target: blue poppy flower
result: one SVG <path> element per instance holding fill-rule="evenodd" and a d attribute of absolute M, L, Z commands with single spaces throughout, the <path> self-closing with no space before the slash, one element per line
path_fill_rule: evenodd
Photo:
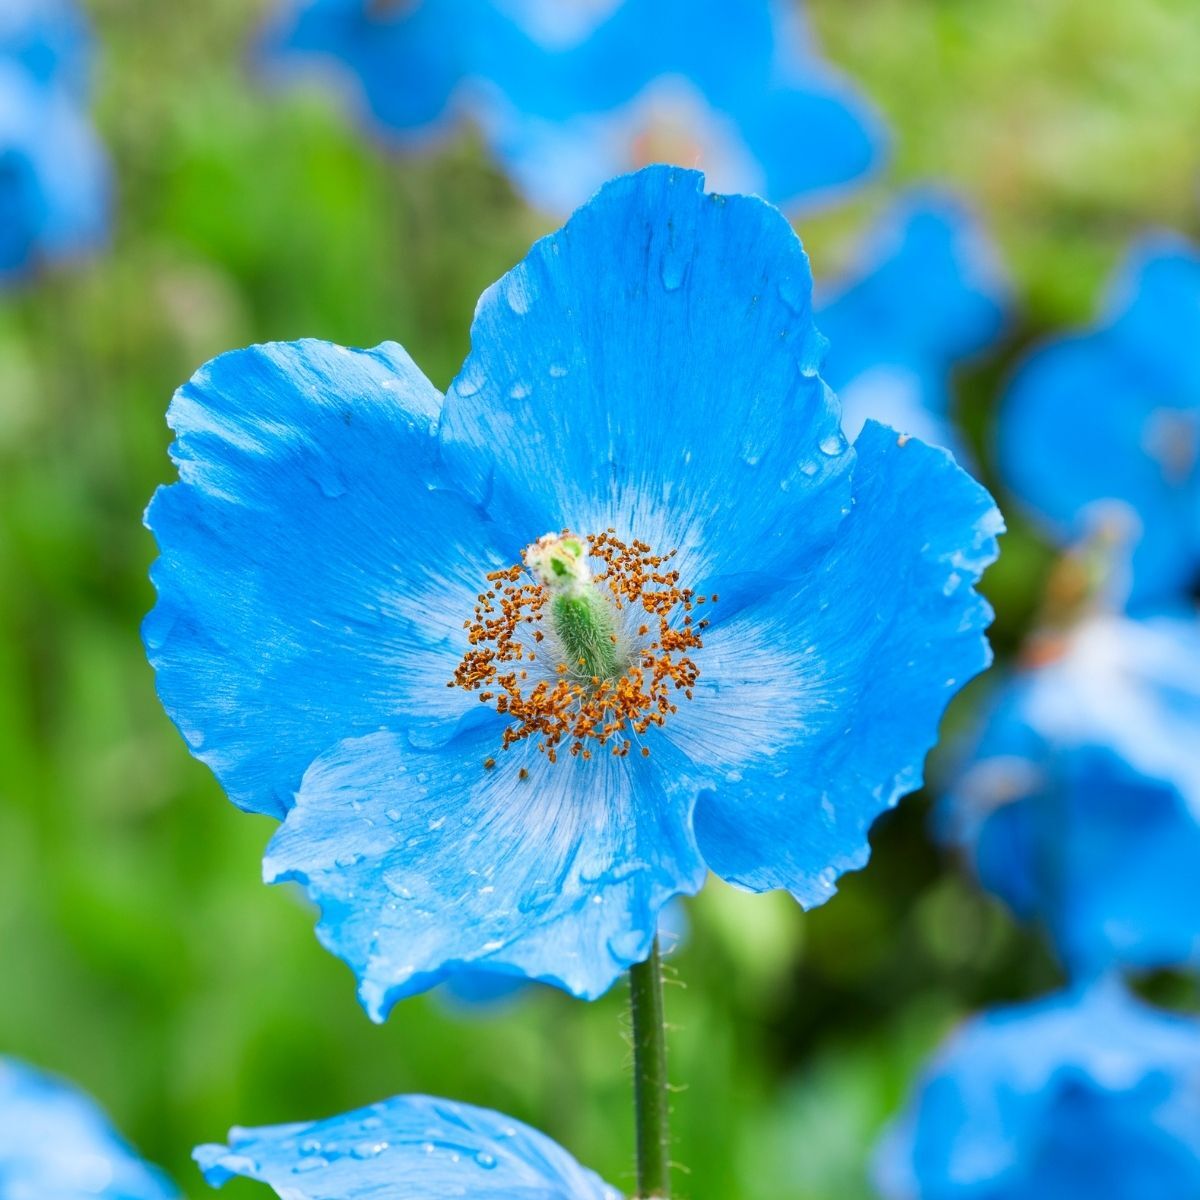
<path fill-rule="evenodd" d="M 876 1180 L 886 1200 L 1158 1200 L 1200 1193 L 1200 1027 L 1195 1020 L 1157 1012 L 1134 999 L 1109 980 L 1089 988 L 983 1014 L 958 1031 L 933 1059 L 902 1118 L 884 1139 L 877 1161 Z"/>
<path fill-rule="evenodd" d="M 1200 566 L 1200 359 L 1200 252 L 1180 238 L 1164 234 L 1146 238 L 1136 247 L 1118 278 L 1098 323 L 1090 330 L 1051 342 L 1033 354 L 1015 377 L 1002 409 L 998 452 L 1009 484 L 1056 538 L 1069 542 L 1087 536 L 1118 512 L 1136 532 L 1131 604 L 1168 600 L 1192 583 Z"/>
<path fill-rule="evenodd" d="M 425 1096 L 399 1096 L 348 1114 L 319 1121 L 231 1131 L 229 1145 L 203 1145 L 193 1155 L 209 1183 L 217 1188 L 238 1176 L 265 1182 L 286 1200 L 356 1200 L 382 1196 L 428 1200 L 456 1197 L 499 1198 L 525 1196 L 546 1200 L 618 1200 L 620 1194 L 540 1132 L 495 1112 Z"/>
<path fill-rule="evenodd" d="M 872 424 L 851 449 L 840 434 L 838 405 L 817 372 L 824 342 L 812 323 L 808 259 L 783 216 L 758 199 L 705 194 L 701 174 L 660 167 L 616 180 L 481 297 L 468 359 L 443 399 L 398 345 L 357 352 L 314 341 L 256 347 L 216 358 L 176 394 L 169 415 L 180 482 L 157 492 L 146 517 L 162 553 L 152 572 L 159 599 L 143 630 L 165 709 L 238 806 L 283 820 L 265 855 L 266 879 L 300 881 L 321 907 L 320 940 L 354 968 L 368 1013 L 381 1020 L 395 1001 L 467 966 L 544 980 L 592 998 L 648 953 L 663 904 L 700 888 L 709 869 L 747 890 L 787 889 L 807 906 L 826 900 L 838 874 L 866 863 L 871 819 L 915 787 L 948 698 L 987 664 L 989 608 L 972 586 L 995 554 L 1001 520 L 989 496 L 943 453 Z"/>
<path fill-rule="evenodd" d="M 947 193 L 930 189 L 911 192 L 886 212 L 868 238 L 856 269 L 829 290 L 833 295 L 818 306 L 816 322 L 832 343 L 823 372 L 843 404 L 843 430 L 853 440 L 867 419 L 876 419 L 933 444 L 961 450 L 950 422 L 950 371 L 957 362 L 981 351 L 999 336 L 1004 324 L 1009 291 L 995 253 L 976 220 L 962 203 Z"/>
<path fill-rule="evenodd" d="M 286 76 L 323 67 L 349 91 L 377 131 L 404 146 L 422 142 L 465 115 L 477 121 L 492 152 L 533 205 L 567 212 L 590 197 L 606 179 L 648 162 L 664 161 L 704 167 L 714 185 L 728 191 L 755 192 L 787 204 L 834 191 L 864 176 L 876 165 L 884 139 L 880 123 L 855 92 L 818 57 L 795 14 L 774 0 L 759 0 L 733 9 L 718 0 L 625 0 L 566 6 L 555 0 L 428 0 L 412 9 L 360 0 L 309 0 L 283 8 L 262 41 L 267 70 Z"/>
<path fill-rule="evenodd" d="M 1194 865 L 1200 855 L 1200 748 L 1194 732 L 1200 727 L 1200 629 L 1193 618 L 1164 616 L 1141 620 L 1108 616 L 1092 618 L 1061 640 L 1048 660 L 1023 670 L 1005 684 L 985 720 L 981 737 L 964 770 L 952 783 L 939 813 L 944 836 L 966 850 L 982 884 L 1003 898 L 1018 916 L 1043 922 L 1071 970 L 1086 975 L 1120 964 L 1149 968 L 1200 961 L 1200 898 L 1194 886 Z"/>
<path fill-rule="evenodd" d="M 164 1176 L 139 1158 L 115 1132 L 95 1103 L 66 1083 L 13 1060 L 0 1058 L 0 1195 L 10 1200 L 169 1200 L 177 1194 Z"/>

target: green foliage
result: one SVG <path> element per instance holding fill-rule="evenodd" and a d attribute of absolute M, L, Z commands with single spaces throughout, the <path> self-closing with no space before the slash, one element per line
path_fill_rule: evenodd
<path fill-rule="evenodd" d="M 321 94 L 266 95 L 246 74 L 247 41 L 257 18 L 241 0 L 181 7 L 154 0 L 97 0 L 92 9 L 101 36 L 100 121 L 119 168 L 119 220 L 110 254 L 0 302 L 0 730 L 0 1047 L 75 1078 L 102 1101 L 133 1140 L 196 1197 L 205 1192 L 187 1154 L 228 1127 L 325 1115 L 408 1089 L 501 1108 L 541 1127 L 619 1186 L 632 1187 L 632 1115 L 621 989 L 593 1006 L 535 989 L 499 1012 L 462 1016 L 432 996 L 402 1003 L 385 1027 L 372 1027 L 355 1003 L 350 972 L 318 947 L 304 903 L 287 889 L 262 887 L 259 860 L 272 823 L 236 812 L 160 712 L 136 630 L 153 597 L 145 576 L 154 548 L 139 519 L 153 486 L 170 478 L 164 411 L 172 390 L 210 355 L 255 341 L 311 335 L 363 346 L 395 338 L 444 386 L 464 356 L 474 300 L 552 222 L 526 213 L 468 135 L 433 158 L 390 161 L 355 133 Z M 866 1195 L 864 1150 L 901 1095 L 914 1064 L 958 1014 L 983 1002 L 1040 991 L 1054 976 L 1045 954 L 929 848 L 919 797 L 880 823 L 871 870 L 847 879 L 833 903 L 805 917 L 785 896 L 749 897 L 715 886 L 690 907 L 691 939 L 671 965 L 681 985 L 668 989 L 673 1077 L 688 1084 L 674 1099 L 680 1193 L 697 1199 L 853 1200 Z M 845 209 L 800 223 L 819 270 L 843 262 L 864 222 L 894 183 L 931 175 L 955 179 L 984 207 L 1014 271 L 1027 322 L 1001 357 L 962 380 L 961 410 L 984 462 L 995 390 L 1019 344 L 1053 323 L 1086 318 L 1100 282 L 1132 234 L 1150 222 L 1196 231 L 1200 36 L 1190 0 L 1109 0 L 1102 17 L 1084 0 L 813 0 L 813 21 L 827 49 L 877 99 L 897 132 L 894 171 Z M 987 586 L 1000 608 L 999 645 L 1016 643 L 1050 556 L 1019 524 Z"/>

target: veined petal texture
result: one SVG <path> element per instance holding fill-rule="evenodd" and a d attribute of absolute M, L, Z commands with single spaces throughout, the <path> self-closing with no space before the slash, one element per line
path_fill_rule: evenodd
<path fill-rule="evenodd" d="M 947 698 L 987 662 L 987 608 L 973 589 L 1002 525 L 990 498 L 943 453 L 876 426 L 855 453 L 840 433 L 837 403 L 817 372 L 823 344 L 812 323 L 808 261 L 786 221 L 761 200 L 706 194 L 699 174 L 655 167 L 614 182 L 482 297 L 472 332 L 472 351 L 444 402 L 398 346 L 358 352 L 313 342 L 251 348 L 215 359 L 178 393 L 170 411 L 181 481 L 158 492 L 146 516 L 163 552 L 152 573 L 160 598 L 144 629 L 164 706 L 237 804 L 284 820 L 266 854 L 267 879 L 300 881 L 321 909 L 320 940 L 353 967 L 367 1012 L 381 1020 L 395 1001 L 466 969 L 544 980 L 592 998 L 648 953 L 662 906 L 699 889 L 710 866 L 750 888 L 786 887 L 809 905 L 828 897 L 838 872 L 864 863 L 870 820 L 918 782 Z M 592 566 L 581 590 L 608 616 L 604 678 L 567 653 L 555 608 L 522 551 L 566 528 Z"/>
<path fill-rule="evenodd" d="M 198 1146 L 194 1156 L 209 1183 L 218 1187 L 237 1175 L 268 1183 L 283 1200 L 371 1200 L 385 1196 L 398 1200 L 448 1200 L 459 1197 L 492 1200 L 514 1197 L 531 1200 L 618 1200 L 619 1194 L 541 1133 L 495 1112 L 424 1096 L 400 1096 L 352 1113 L 319 1121 L 254 1129 L 232 1129 L 228 1145 Z"/>

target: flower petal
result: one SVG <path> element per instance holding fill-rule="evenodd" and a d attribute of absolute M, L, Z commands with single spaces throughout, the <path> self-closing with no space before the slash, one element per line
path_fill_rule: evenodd
<path fill-rule="evenodd" d="M 853 457 L 840 433 L 837 405 L 816 372 L 824 343 L 812 325 L 810 271 L 801 245 L 780 213 L 754 198 L 705 194 L 701 174 L 658 166 L 615 180 L 482 296 L 472 330 L 472 351 L 447 396 L 440 439 L 457 477 L 510 529 L 529 529 L 531 536 L 567 525 L 586 533 L 612 526 L 663 551 L 678 547 L 683 579 L 699 589 L 722 571 L 772 572 L 830 540 L 849 501 L 848 472 Z"/>
<path fill-rule="evenodd" d="M 301 76 L 314 67 L 323 68 L 346 92 L 352 92 L 378 132 L 405 145 L 418 144 L 437 131 L 451 112 L 453 94 L 463 80 L 470 59 L 464 47 L 478 14 L 447 3 L 421 3 L 397 14 L 375 11 L 363 0 L 304 0 L 299 4 L 283 4 L 262 36 L 259 51 L 264 69 L 279 81 Z"/>
<path fill-rule="evenodd" d="M 1157 1012 L 1129 996 L 1114 982 L 1106 981 L 1087 990 L 1074 990 L 1029 1004 L 987 1012 L 960 1029 L 935 1056 L 903 1118 L 888 1132 L 877 1156 L 876 1183 L 887 1200 L 926 1196 L 947 1200 L 974 1200 L 981 1197 L 1052 1197 L 1056 1200 L 1088 1200 L 1099 1195 L 1116 1200 L 1192 1195 L 1200 1187 L 1200 1029 L 1195 1020 Z"/>
<path fill-rule="evenodd" d="M 62 1081 L 10 1059 L 0 1059 L 0 1191 L 7 1198 L 29 1197 L 38 1200 L 80 1200 L 84 1196 L 104 1200 L 168 1200 L 178 1194 L 163 1174 L 141 1160 L 116 1133 L 105 1116 L 91 1099 Z"/>
<path fill-rule="evenodd" d="M 343 738 L 388 727 L 435 740 L 450 736 L 468 703 L 445 686 L 459 658 L 463 615 L 470 613 L 482 574 L 501 562 L 489 556 L 481 514 L 455 494 L 439 487 L 430 430 L 440 397 L 400 347 L 390 344 L 362 352 L 310 341 L 257 347 L 216 358 L 177 393 L 169 412 L 181 482 L 158 491 L 146 515 L 162 554 L 151 573 L 160 598 L 143 627 L 162 702 L 197 756 L 209 764 L 236 805 L 281 816 L 313 758 Z"/>
<path fill-rule="evenodd" d="M 985 630 L 992 610 L 972 586 L 995 556 L 1002 521 L 988 493 L 957 467 L 949 455 L 871 422 L 857 441 L 854 506 L 836 546 L 800 588 L 771 594 L 706 633 L 702 676 L 693 703 L 683 706 L 663 732 L 713 780 L 696 805 L 697 839 L 711 868 L 729 881 L 752 890 L 787 888 L 807 907 L 828 899 L 838 873 L 864 865 L 870 852 L 866 835 L 874 817 L 921 784 L 923 757 L 935 741 L 941 714 L 952 695 L 991 661 Z"/>
<path fill-rule="evenodd" d="M 299 880 L 323 911 L 317 934 L 328 948 L 349 963 L 360 981 L 360 996 L 371 1018 L 381 1021 L 399 998 L 429 988 L 465 966 L 553 983 L 590 999 L 604 992 L 629 965 L 647 957 L 661 908 L 673 895 L 698 891 L 706 875 L 691 833 L 692 788 L 661 738 L 651 759 L 600 754 L 587 762 L 564 755 L 554 764 L 527 741 L 500 753 L 497 724 L 431 751 L 416 751 L 403 737 L 382 733 L 343 742 L 313 764 L 264 861 L 267 881 Z M 490 769 L 483 764 L 494 753 L 499 761 Z"/>
<path fill-rule="evenodd" d="M 1109 312 L 1093 330 L 1049 343 L 1031 355 L 1014 378 L 1001 411 L 999 454 L 1009 485 L 1060 540 L 1086 536 L 1115 509 L 1134 518 L 1133 603 L 1167 600 L 1185 590 L 1200 565 L 1200 372 L 1193 349 L 1200 337 L 1200 253 L 1183 243 L 1153 240 L 1136 250 L 1118 283 Z"/>
<path fill-rule="evenodd" d="M 230 1131 L 229 1146 L 203 1145 L 193 1155 L 210 1184 L 219 1187 L 238 1175 L 266 1183 L 287 1200 L 426 1200 L 507 1200 L 517 1196 L 534 1200 L 619 1200 L 619 1194 L 543 1134 L 496 1112 L 424 1096 L 400 1096 L 345 1115 L 314 1122 Z"/>

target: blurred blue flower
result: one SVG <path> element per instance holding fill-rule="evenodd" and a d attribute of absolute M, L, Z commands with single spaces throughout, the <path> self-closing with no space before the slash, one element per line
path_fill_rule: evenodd
<path fill-rule="evenodd" d="M 819 58 L 796 12 L 777 0 L 757 0 L 733 8 L 721 0 L 606 0 L 567 5 L 557 0 L 428 0 L 414 7 L 359 0 L 304 0 L 283 6 L 263 39 L 263 61 L 269 73 L 286 78 L 324 69 L 384 137 L 410 148 L 466 116 L 478 123 L 491 150 L 532 204 L 553 211 L 569 211 L 589 198 L 605 180 L 643 164 L 662 161 L 702 167 L 720 190 L 758 193 L 782 205 L 822 196 L 861 178 L 876 165 L 884 140 L 881 124 L 852 88 Z"/>
<path fill-rule="evenodd" d="M 10 1059 L 0 1058 L 0 1195 L 7 1200 L 169 1200 L 177 1193 L 160 1172 L 144 1163 L 113 1130 L 104 1115 L 92 1101 L 64 1082 Z"/>
<path fill-rule="evenodd" d="M 866 863 L 871 819 L 917 786 L 946 701 L 988 662 L 989 607 L 972 586 L 994 556 L 1001 520 L 989 496 L 943 453 L 872 424 L 851 449 L 840 434 L 838 405 L 817 372 L 824 343 L 811 321 L 809 263 L 787 221 L 760 200 L 705 194 L 702 175 L 659 166 L 615 181 L 481 297 L 472 331 L 472 352 L 444 399 L 395 343 L 360 352 L 313 341 L 257 347 L 216 358 L 177 393 L 169 413 L 181 482 L 157 492 L 146 517 L 163 554 L 151 572 L 160 597 L 143 630 L 165 708 L 238 806 L 284 820 L 265 854 L 266 879 L 301 881 L 321 907 L 320 940 L 354 967 L 368 1013 L 381 1020 L 395 1001 L 465 967 L 529 976 L 592 998 L 648 953 L 663 904 L 700 888 L 709 869 L 751 891 L 786 888 L 807 907 L 830 897 L 838 874 Z"/>
<path fill-rule="evenodd" d="M 876 1162 L 876 1182 L 887 1200 L 1148 1200 L 1200 1195 L 1200 1027 L 1195 1020 L 1157 1012 L 1129 996 L 1110 980 L 1092 987 L 981 1015 L 959 1030 L 934 1058 L 903 1117 L 885 1138 Z"/>
<path fill-rule="evenodd" d="M 81 100 L 85 99 L 89 80 L 90 40 L 87 25 L 74 0 L 1 0 L 0 5 L 0 60 L 18 65 L 35 83 L 59 86 Z"/>
<path fill-rule="evenodd" d="M 1111 525 L 1114 512 L 1134 531 L 1132 604 L 1171 598 L 1194 581 L 1200 565 L 1200 282 L 1200 251 L 1176 236 L 1163 234 L 1145 238 L 1134 250 L 1116 280 L 1101 317 L 1094 328 L 1050 343 L 1033 354 L 1016 376 L 1002 407 L 999 447 L 1002 466 L 1012 490 L 1045 522 L 1052 535 L 1069 542 L 1093 533 L 1099 523 Z"/>
<path fill-rule="evenodd" d="M 939 813 L 942 833 L 967 853 L 982 884 L 1003 898 L 1019 917 L 1043 922 L 1069 968 L 1083 976 L 1120 964 L 1141 968 L 1200 962 L 1200 895 L 1195 886 L 1195 863 L 1200 860 L 1200 627 L 1192 617 L 1161 616 L 1140 620 L 1108 616 L 1091 618 L 1061 640 L 1048 660 L 1022 670 L 1004 684 L 985 719 L 982 734 L 964 770 L 951 783 Z"/>
<path fill-rule="evenodd" d="M 817 324 L 831 341 L 823 373 L 842 400 L 844 433 L 853 440 L 867 419 L 875 419 L 934 444 L 962 451 L 950 421 L 949 375 L 956 362 L 982 351 L 1000 335 L 1005 319 L 1009 289 L 994 250 L 980 226 L 962 203 L 948 193 L 926 188 L 903 196 L 882 218 L 867 240 L 853 273 L 830 289 L 832 296 L 817 306 Z"/>
<path fill-rule="evenodd" d="M 385 1196 L 393 1200 L 527 1197 L 538 1200 L 619 1200 L 619 1193 L 577 1162 L 553 1141 L 531 1128 L 495 1112 L 425 1096 L 413 1095 L 397 1097 L 348 1114 L 320 1121 L 231 1131 L 229 1145 L 203 1145 L 193 1154 L 210 1185 L 218 1187 L 239 1176 L 265 1182 L 287 1200 L 369 1200 Z"/>
<path fill-rule="evenodd" d="M 101 242 L 107 228 L 109 180 L 106 160 L 82 105 L 86 82 L 86 42 L 79 14 L 68 4 L 34 4 L 21 0 L 0 10 L 0 284 L 21 276 L 41 265 L 80 254 Z"/>

